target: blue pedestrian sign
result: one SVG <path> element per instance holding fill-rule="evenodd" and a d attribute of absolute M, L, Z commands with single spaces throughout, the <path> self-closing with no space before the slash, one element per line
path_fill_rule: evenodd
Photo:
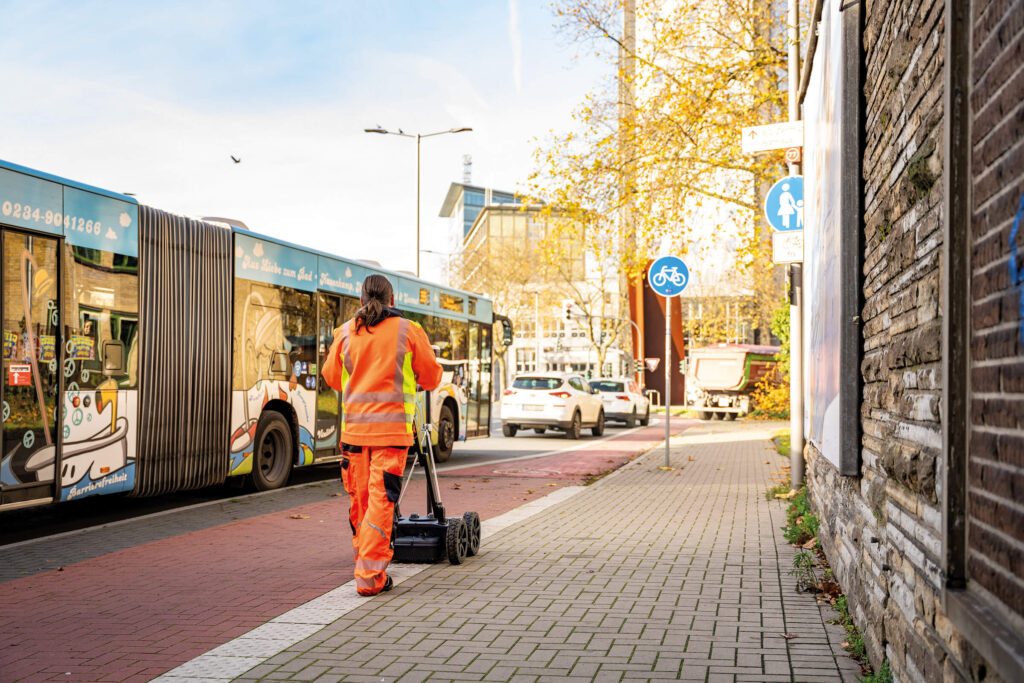
<path fill-rule="evenodd" d="M 777 231 L 785 231 L 802 230 L 804 226 L 804 207 L 803 176 L 788 176 L 774 183 L 768 192 L 765 201 L 764 207 L 766 218 L 773 229 Z"/>
<path fill-rule="evenodd" d="M 673 256 L 663 256 L 653 262 L 648 272 L 648 280 L 651 287 L 657 294 L 667 297 L 673 297 L 682 293 L 689 281 L 689 272 L 687 266 L 680 258 Z"/>

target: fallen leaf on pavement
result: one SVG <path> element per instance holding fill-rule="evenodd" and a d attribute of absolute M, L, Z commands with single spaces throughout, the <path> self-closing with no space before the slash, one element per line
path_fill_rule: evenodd
<path fill-rule="evenodd" d="M 715 469 L 718 471 L 721 471 L 725 469 L 725 468 L 720 467 Z"/>
<path fill-rule="evenodd" d="M 614 459 L 609 459 L 605 461 L 609 463 L 613 463 L 615 462 Z"/>
<path fill-rule="evenodd" d="M 300 514 L 294 514 L 290 515 L 291 520 L 292 519 L 307 519 L 311 516 L 308 515 Z"/>
<path fill-rule="evenodd" d="M 545 485 L 549 487 L 554 487 L 559 485 L 556 483 L 549 483 Z"/>
<path fill-rule="evenodd" d="M 787 639 L 793 639 L 797 637 L 796 634 L 788 633 L 783 633 L 778 635 L 783 638 Z"/>
<path fill-rule="evenodd" d="M 805 549 L 810 549 L 814 547 L 817 542 L 817 538 L 815 536 L 801 546 Z"/>
<path fill-rule="evenodd" d="M 485 478 L 482 480 L 484 483 L 489 482 L 492 480 L 490 478 Z"/>
<path fill-rule="evenodd" d="M 659 466 L 658 469 L 664 471 L 673 471 L 677 468 L 664 466 Z"/>
<path fill-rule="evenodd" d="M 457 490 L 462 488 L 460 484 L 456 482 L 457 483 L 453 483 L 452 488 Z"/>
<path fill-rule="evenodd" d="M 531 490 L 526 490 L 526 493 L 529 494 L 535 493 L 533 489 L 529 489 Z"/>
<path fill-rule="evenodd" d="M 687 459 L 689 461 L 695 461 L 695 458 L 691 457 L 693 456 L 688 456 Z"/>

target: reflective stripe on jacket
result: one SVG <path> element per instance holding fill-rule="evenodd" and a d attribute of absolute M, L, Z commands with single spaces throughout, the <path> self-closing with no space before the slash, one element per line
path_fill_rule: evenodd
<path fill-rule="evenodd" d="M 338 329 L 322 371 L 325 381 L 333 388 L 341 392 L 342 428 L 341 439 L 343 443 L 364 446 L 410 446 L 413 442 L 413 417 L 416 409 L 415 396 L 417 383 L 427 390 L 434 390 L 440 383 L 442 372 L 425 333 L 420 325 L 406 319 L 391 308 L 392 315 L 370 329 L 363 325 L 357 333 L 354 319 L 346 322 Z"/>

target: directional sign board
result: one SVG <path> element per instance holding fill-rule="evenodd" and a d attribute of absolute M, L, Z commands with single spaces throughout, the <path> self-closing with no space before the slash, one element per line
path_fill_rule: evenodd
<path fill-rule="evenodd" d="M 803 182 L 803 176 L 787 176 L 776 182 L 770 189 L 765 199 L 764 208 L 766 218 L 773 229 L 779 231 L 803 230 L 804 224 L 804 205 Z"/>
<path fill-rule="evenodd" d="M 678 296 L 685 289 L 689 279 L 689 270 L 682 260 L 674 256 L 663 256 L 653 262 L 648 272 L 648 281 L 655 293 L 667 297 Z"/>
<path fill-rule="evenodd" d="M 743 127 L 741 136 L 742 150 L 744 154 L 803 146 L 803 121 L 798 121 L 749 127 Z"/>

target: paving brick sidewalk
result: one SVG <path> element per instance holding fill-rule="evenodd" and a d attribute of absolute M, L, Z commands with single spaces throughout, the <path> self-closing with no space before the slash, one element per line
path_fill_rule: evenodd
<path fill-rule="evenodd" d="M 505 680 L 516 681 L 674 679 L 710 681 L 854 681 L 858 666 L 839 648 L 843 629 L 824 623 L 829 616 L 813 596 L 795 592 L 791 551 L 778 532 L 786 517 L 781 503 L 763 499 L 778 457 L 759 433 L 699 434 L 690 433 L 672 440 L 671 471 L 662 471 L 663 451 L 659 448 L 575 496 L 489 538 L 480 555 L 461 566 L 438 565 L 411 578 L 251 669 L 240 680 Z"/>

